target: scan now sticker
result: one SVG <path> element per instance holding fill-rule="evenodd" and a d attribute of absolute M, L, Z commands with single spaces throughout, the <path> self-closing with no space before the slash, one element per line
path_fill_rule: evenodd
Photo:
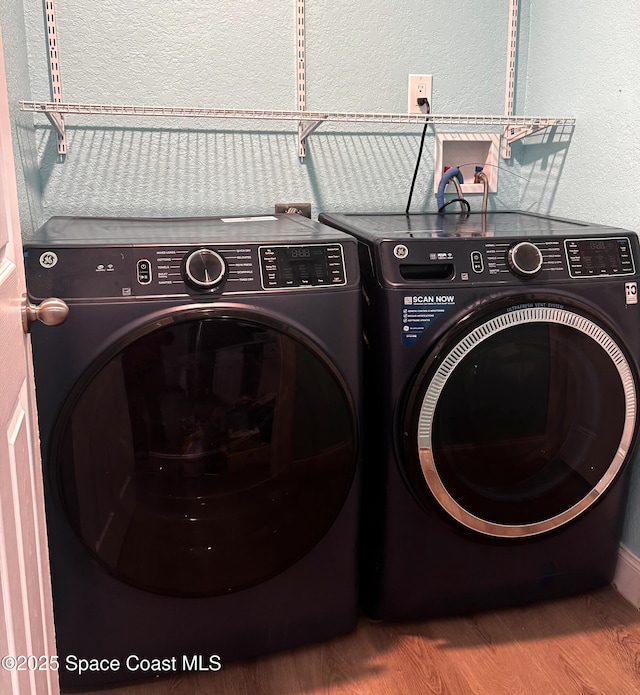
<path fill-rule="evenodd" d="M 411 346 L 435 320 L 439 318 L 447 311 L 454 307 L 457 301 L 454 294 L 415 294 L 413 295 L 404 295 L 402 302 L 402 333 L 401 338 L 403 346 Z"/>
<path fill-rule="evenodd" d="M 455 304 L 455 295 L 413 295 L 404 297 L 404 305 L 407 306 L 428 305 Z"/>

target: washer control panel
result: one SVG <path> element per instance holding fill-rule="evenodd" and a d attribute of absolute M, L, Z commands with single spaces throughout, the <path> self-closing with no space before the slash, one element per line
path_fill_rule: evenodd
<path fill-rule="evenodd" d="M 555 239 L 548 240 L 524 241 L 486 241 L 484 245 L 487 262 L 487 270 L 490 276 L 506 274 L 513 274 L 520 277 L 531 277 L 543 271 L 554 274 L 564 274 L 566 266 L 561 240 Z"/>
<path fill-rule="evenodd" d="M 499 237 L 480 239 L 407 239 L 400 245 L 397 241 L 383 240 L 380 245 L 381 276 L 386 283 L 397 286 L 419 283 L 449 284 L 453 281 L 464 283 L 519 283 L 540 279 L 546 281 L 601 277 L 605 278 L 636 275 L 637 240 L 628 236 L 598 236 L 593 237 L 512 239 Z"/>

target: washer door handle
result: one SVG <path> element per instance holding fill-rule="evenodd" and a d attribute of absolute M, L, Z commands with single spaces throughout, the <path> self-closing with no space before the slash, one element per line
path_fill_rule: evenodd
<path fill-rule="evenodd" d="M 53 297 L 44 300 L 38 305 L 32 304 L 25 295 L 23 295 L 22 310 L 22 315 L 23 329 L 25 333 L 29 332 L 31 324 L 37 320 L 48 326 L 55 326 L 64 322 L 68 316 L 69 308 L 67 304 L 59 298 Z"/>

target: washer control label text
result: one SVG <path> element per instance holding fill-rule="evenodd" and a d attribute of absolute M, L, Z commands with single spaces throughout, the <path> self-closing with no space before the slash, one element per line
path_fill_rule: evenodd
<path fill-rule="evenodd" d="M 444 293 L 440 294 L 424 294 L 404 295 L 402 302 L 402 343 L 406 346 L 412 345 L 432 322 L 456 304 L 455 295 Z"/>

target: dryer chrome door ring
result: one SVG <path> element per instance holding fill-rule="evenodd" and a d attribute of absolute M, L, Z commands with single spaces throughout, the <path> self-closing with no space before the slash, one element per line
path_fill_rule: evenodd
<path fill-rule="evenodd" d="M 637 407 L 636 388 L 634 374 L 623 352 L 612 337 L 601 327 L 586 317 L 565 308 L 550 306 L 526 306 L 501 313 L 479 325 L 464 335 L 446 355 L 430 379 L 420 407 L 417 432 L 419 461 L 423 476 L 430 491 L 444 510 L 465 527 L 489 536 L 507 538 L 535 536 L 559 527 L 573 520 L 593 504 L 607 489 L 616 477 L 626 460 L 635 435 Z M 580 332 L 596 342 L 609 357 L 619 376 L 624 395 L 625 411 L 621 437 L 616 451 L 604 475 L 588 494 L 564 511 L 549 518 L 532 523 L 514 524 L 498 523 L 481 518 L 464 508 L 445 486 L 434 460 L 433 426 L 436 409 L 449 378 L 465 357 L 478 345 L 489 338 L 509 328 L 528 323 L 560 324 Z"/>

